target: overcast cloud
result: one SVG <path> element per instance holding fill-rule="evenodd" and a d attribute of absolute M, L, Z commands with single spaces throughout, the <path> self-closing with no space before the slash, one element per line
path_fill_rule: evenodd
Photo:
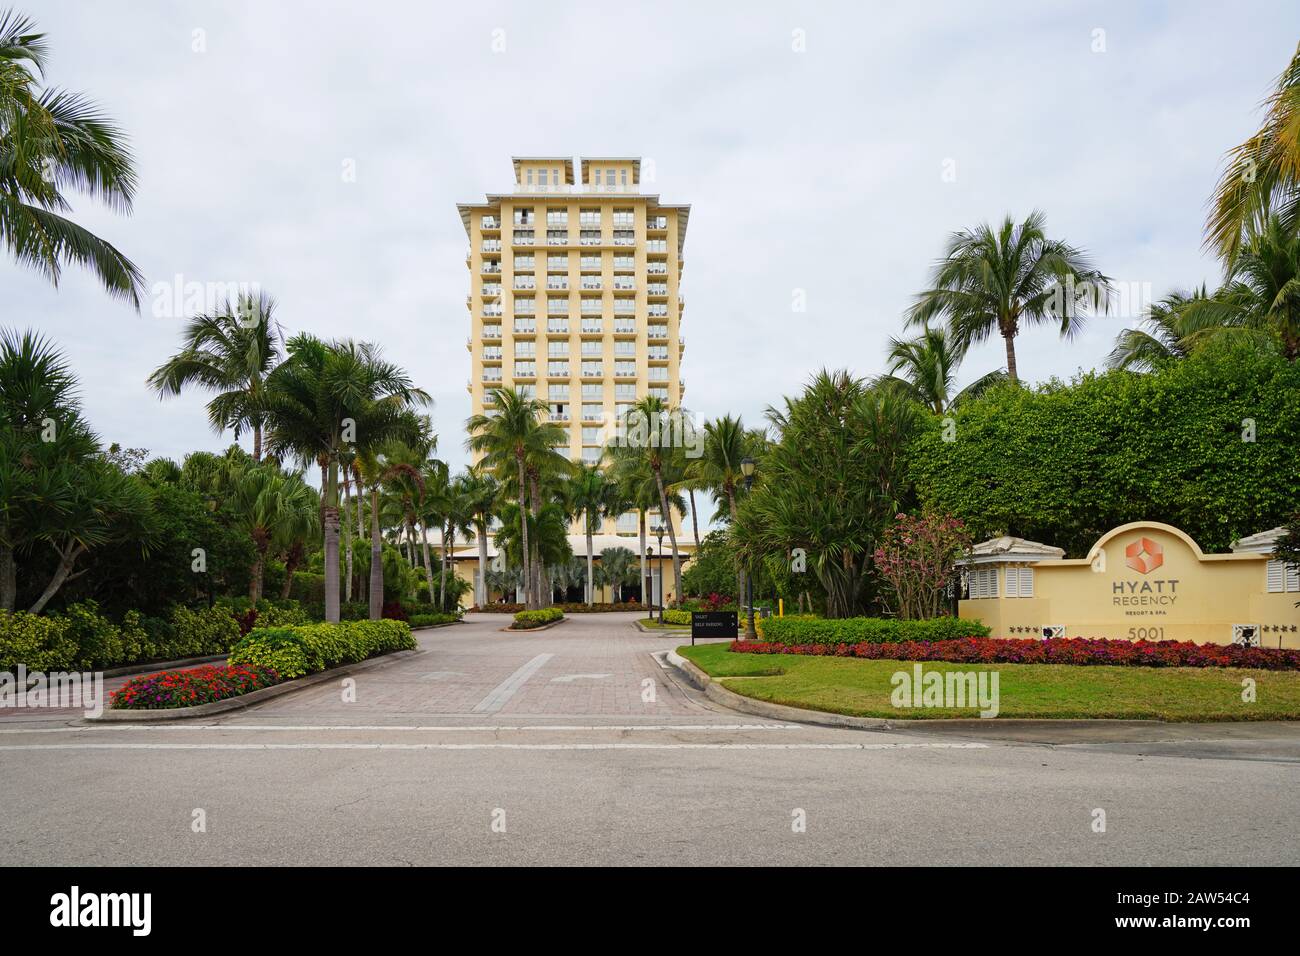
<path fill-rule="evenodd" d="M 460 466 L 469 374 L 466 239 L 455 204 L 510 188 L 512 154 L 641 155 L 655 164 L 649 191 L 692 206 L 683 282 L 686 406 L 707 417 L 733 411 L 752 423 L 823 365 L 880 373 L 885 344 L 951 231 L 1040 207 L 1052 234 L 1086 248 L 1106 274 L 1164 292 L 1217 279 L 1218 265 L 1201 251 L 1203 214 L 1222 153 L 1257 127 L 1258 105 L 1300 40 L 1300 6 L 1291 3 L 701 3 L 234 3 L 30 1 L 19 5 L 51 36 L 51 83 L 91 93 L 130 135 L 141 177 L 137 206 L 129 220 L 77 200 L 77 219 L 120 246 L 154 282 L 254 282 L 276 297 L 287 330 L 378 340 L 432 395 L 443 456 Z M 159 403 L 143 381 L 176 348 L 181 320 L 111 301 L 86 274 L 69 269 L 59 291 L 4 257 L 5 325 L 38 327 L 66 349 L 81 377 L 87 412 L 104 439 L 174 457 L 230 443 L 208 429 L 200 393 Z M 1020 374 L 1036 381 L 1099 366 L 1128 317 L 1099 319 L 1071 344 L 1042 328 L 1020 336 Z M 1000 341 L 969 354 L 963 383 L 1004 364 Z M 795 290 L 806 291 L 807 312 L 791 311 Z M 805 31 L 806 51 L 794 51 L 794 30 Z M 343 179 L 344 161 L 355 161 L 356 182 Z M 202 30 L 207 51 L 194 52 L 194 30 Z M 956 181 L 944 182 L 945 161 L 955 162 Z"/>

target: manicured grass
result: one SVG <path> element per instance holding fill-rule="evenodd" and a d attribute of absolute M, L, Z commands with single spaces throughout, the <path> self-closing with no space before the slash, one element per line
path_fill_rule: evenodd
<path fill-rule="evenodd" d="M 924 671 L 998 671 L 1001 718 L 1115 718 L 1181 721 L 1300 719 L 1300 672 L 1209 668 L 1164 668 L 1027 664 L 976 665 L 923 662 Z M 892 674 L 903 669 L 911 674 L 914 662 L 809 656 L 731 653 L 727 644 L 681 646 L 678 651 L 731 691 L 760 700 L 802 708 L 858 716 L 904 719 L 979 717 L 976 708 L 897 708 L 891 705 Z M 1255 703 L 1241 701 L 1244 677 L 1255 680 Z"/>
<path fill-rule="evenodd" d="M 644 627 L 648 629 L 659 630 L 667 632 L 681 632 L 690 630 L 691 625 L 676 625 L 668 623 L 660 625 L 657 617 L 653 619 L 640 619 L 639 623 Z"/>

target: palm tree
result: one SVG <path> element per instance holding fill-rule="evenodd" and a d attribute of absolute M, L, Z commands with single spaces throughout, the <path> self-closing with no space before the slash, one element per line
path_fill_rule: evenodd
<path fill-rule="evenodd" d="M 229 510 L 237 526 L 244 530 L 253 541 L 256 555 L 250 574 L 249 599 L 255 603 L 261 599 L 265 562 L 268 555 L 291 550 L 319 530 L 318 494 L 296 473 L 285 474 L 272 464 L 264 464 L 248 469 L 237 482 Z M 291 579 L 294 570 L 287 569 L 287 577 Z"/>
<path fill-rule="evenodd" d="M 586 567 L 585 600 L 588 607 L 594 604 L 594 572 L 593 535 L 596 524 L 610 498 L 610 488 L 612 484 L 599 463 L 580 464 L 567 485 L 569 503 L 575 512 L 583 515 L 586 540 Z"/>
<path fill-rule="evenodd" d="M 487 536 L 489 527 L 494 516 L 498 489 L 497 482 L 490 473 L 476 466 L 470 468 L 465 478 L 464 491 L 468 513 L 472 514 L 473 530 L 478 550 L 479 573 L 475 595 L 475 604 L 480 607 L 487 603 Z"/>
<path fill-rule="evenodd" d="M 1300 358 L 1300 235 L 1289 231 L 1278 216 L 1270 216 L 1258 233 L 1252 233 L 1233 259 L 1226 283 L 1210 295 L 1203 286 L 1192 293 L 1174 292 L 1152 307 L 1141 328 L 1122 331 L 1108 360 L 1108 366 L 1146 372 L 1164 360 L 1184 358 L 1210 339 L 1228 335 L 1272 342 L 1290 362 Z"/>
<path fill-rule="evenodd" d="M 567 441 L 567 433 L 555 423 L 538 419 L 549 410 L 547 404 L 515 389 L 493 389 L 491 395 L 495 410 L 490 414 L 477 414 L 467 420 L 466 429 L 470 436 L 466 444 L 467 450 L 483 454 L 483 463 L 492 469 L 499 482 L 512 486 L 517 496 L 519 530 L 522 544 L 521 566 L 523 570 L 526 603 L 529 608 L 540 607 L 540 569 L 533 557 L 526 518 L 530 486 L 529 470 L 540 459 Z M 542 503 L 533 496 L 538 509 Z"/>
<path fill-rule="evenodd" d="M 617 588 L 617 602 L 621 602 L 623 598 L 622 588 L 633 572 L 633 562 L 636 558 L 629 549 L 622 547 L 605 548 L 600 554 L 601 569 L 607 583 Z"/>
<path fill-rule="evenodd" d="M 162 398 L 179 395 L 187 386 L 195 385 L 216 394 L 207 406 L 210 424 L 219 433 L 228 428 L 232 429 L 237 442 L 243 430 L 251 431 L 253 438 L 253 460 L 258 463 L 262 456 L 263 433 L 266 417 L 262 396 L 265 380 L 281 359 L 280 332 L 273 318 L 275 303 L 269 296 L 244 294 L 232 305 L 229 301 L 215 314 L 198 316 L 190 320 L 183 335 L 183 348 L 152 373 L 147 382 Z"/>
<path fill-rule="evenodd" d="M 309 335 L 299 335 L 287 343 L 288 357 L 267 378 L 264 394 L 266 420 L 269 427 L 268 449 L 274 456 L 292 455 L 306 467 L 319 462 L 323 469 L 323 511 L 326 621 L 338 622 L 340 588 L 338 463 L 347 447 L 363 458 L 392 441 L 419 441 L 422 423 L 412 410 L 430 401 L 426 392 L 413 386 L 405 370 L 383 359 L 380 349 L 373 344 L 342 341 L 328 344 Z"/>
<path fill-rule="evenodd" d="M 60 214 L 72 209 L 64 190 L 73 189 L 101 201 L 115 212 L 130 214 L 137 185 L 134 164 L 123 133 L 111 123 L 94 103 L 81 95 L 53 88 L 37 88 L 48 61 L 44 34 L 37 32 L 34 22 L 10 9 L 0 14 L 0 237 L 18 263 L 38 269 L 57 287 L 65 264 L 70 263 L 90 269 L 111 296 L 126 299 L 138 310 L 144 279 L 138 268 L 114 246 Z"/>
<path fill-rule="evenodd" d="M 625 419 L 624 428 L 627 438 L 616 438 L 615 455 L 622 458 L 643 461 L 653 478 L 657 492 L 660 520 L 665 524 L 673 552 L 674 592 L 676 600 L 681 599 L 681 564 L 673 518 L 669 507 L 668 484 L 677 479 L 677 473 L 682 470 L 684 450 L 673 443 L 674 416 L 681 413 L 669 408 L 660 398 L 648 396 L 635 403 Z M 644 441 L 637 435 L 641 429 L 645 430 Z"/>
<path fill-rule="evenodd" d="M 952 396 L 957 371 L 965 352 L 954 343 L 946 328 L 926 326 L 918 336 L 910 339 L 891 338 L 888 356 L 888 374 L 877 380 L 880 384 L 897 389 L 937 414 L 944 414 L 960 401 L 977 396 L 994 384 L 1007 378 L 1006 373 L 999 370 L 986 374 Z"/>
<path fill-rule="evenodd" d="M 953 346 L 961 352 L 997 333 L 1004 338 L 1009 380 L 1018 381 L 1014 339 L 1026 325 L 1056 324 L 1065 339 L 1077 334 L 1088 312 L 1108 309 L 1111 285 L 1080 249 L 1046 237 L 1044 215 L 1036 210 L 1018 225 L 1008 215 L 996 231 L 988 224 L 951 235 L 944 258 L 935 265 L 929 290 L 919 294 L 915 305 L 907 313 L 908 324 L 925 328 L 935 317 L 946 317 Z"/>
<path fill-rule="evenodd" d="M 1216 251 L 1230 266 L 1242 248 L 1244 239 L 1252 229 L 1257 230 L 1272 215 L 1277 214 L 1290 232 L 1300 226 L 1300 138 L 1296 132 L 1300 127 L 1300 52 L 1299 48 L 1280 76 L 1264 104 L 1266 112 L 1263 124 L 1257 132 L 1227 153 L 1222 174 L 1214 193 L 1206 226 L 1206 246 Z"/>
<path fill-rule="evenodd" d="M 727 522 L 734 523 L 737 516 L 737 503 L 744 481 L 740 463 L 747 457 L 758 458 L 765 442 L 762 431 L 746 431 L 741 418 L 727 415 L 705 423 L 702 456 L 689 462 L 688 477 L 694 486 L 710 493 L 719 506 L 725 507 Z M 742 600 L 745 592 L 745 571 L 743 565 L 737 561 L 737 601 Z"/>

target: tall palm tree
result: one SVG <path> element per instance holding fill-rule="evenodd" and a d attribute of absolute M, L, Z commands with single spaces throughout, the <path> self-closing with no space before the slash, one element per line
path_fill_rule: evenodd
<path fill-rule="evenodd" d="M 880 384 L 897 389 L 938 414 L 945 414 L 956 403 L 976 396 L 1008 376 L 1000 370 L 988 373 L 953 396 L 955 379 L 965 351 L 955 343 L 946 328 L 926 326 L 918 336 L 910 339 L 890 338 L 888 358 L 888 374 L 878 380 Z"/>
<path fill-rule="evenodd" d="M 237 482 L 229 511 L 238 527 L 244 530 L 254 542 L 255 557 L 250 576 L 249 597 L 254 603 L 261 599 L 265 563 L 268 555 L 290 550 L 319 531 L 318 494 L 298 473 L 284 473 L 274 465 L 264 464 L 247 470 Z"/>
<path fill-rule="evenodd" d="M 338 622 L 340 589 L 338 464 L 345 448 L 352 448 L 358 456 L 368 455 L 392 441 L 419 441 L 422 423 L 412 409 L 430 401 L 426 392 L 413 386 L 405 370 L 384 359 L 377 345 L 347 341 L 327 343 L 308 335 L 298 335 L 287 343 L 288 357 L 267 377 L 264 398 L 269 434 L 267 445 L 272 455 L 292 455 L 306 467 L 322 461 L 324 476 L 322 519 L 324 538 L 326 621 Z"/>
<path fill-rule="evenodd" d="M 1108 309 L 1111 285 L 1081 250 L 1046 236 L 1044 214 L 1035 210 L 1019 225 L 1008 216 L 996 230 L 990 224 L 951 234 L 944 257 L 934 267 L 930 289 L 919 294 L 907 315 L 909 325 L 924 327 L 937 317 L 946 317 L 952 344 L 962 352 L 996 333 L 1004 338 L 1009 380 L 1019 381 L 1014 342 L 1021 329 L 1028 325 L 1055 324 L 1065 339 L 1077 334 L 1089 312 Z"/>
<path fill-rule="evenodd" d="M 575 512 L 582 515 L 586 540 L 586 567 L 585 600 L 588 607 L 594 604 L 594 570 L 593 537 L 595 527 L 610 497 L 611 481 L 598 462 L 578 465 L 567 486 L 569 504 Z"/>
<path fill-rule="evenodd" d="M 566 432 L 553 422 L 538 420 L 549 409 L 546 403 L 527 396 L 520 390 L 499 388 L 492 390 L 491 395 L 495 410 L 490 414 L 477 414 L 467 420 L 466 429 L 470 436 L 466 443 L 467 450 L 483 454 L 483 464 L 492 469 L 499 483 L 512 486 L 517 498 L 519 530 L 522 547 L 521 566 L 523 570 L 526 603 L 531 609 L 540 606 L 541 596 L 537 589 L 538 571 L 534 566 L 527 519 L 529 484 L 528 467 L 539 455 L 554 449 L 567 441 Z"/>
<path fill-rule="evenodd" d="M 134 164 L 123 133 L 109 121 L 96 104 L 79 94 L 39 85 L 48 62 L 45 35 L 36 31 L 34 22 L 10 9 L 0 13 L 0 238 L 19 263 L 37 269 L 57 287 L 64 266 L 69 263 L 92 270 L 109 295 L 129 301 L 138 311 L 144 280 L 140 270 L 116 247 L 62 215 L 72 209 L 65 190 L 76 190 L 102 202 L 115 212 L 130 214 L 137 184 Z"/>
<path fill-rule="evenodd" d="M 1245 237 L 1252 229 L 1257 230 L 1272 215 L 1277 214 L 1291 232 L 1300 226 L 1300 116 L 1300 49 L 1298 45 L 1296 53 L 1278 78 L 1274 88 L 1263 104 L 1266 110 L 1263 124 L 1257 132 L 1226 154 L 1223 172 L 1214 192 L 1206 226 L 1206 246 L 1221 254 L 1229 268 L 1242 248 Z"/>
<path fill-rule="evenodd" d="M 611 586 L 617 588 L 616 601 L 621 603 L 623 596 L 623 586 L 631 575 L 634 556 L 629 549 L 622 547 L 615 547 L 603 549 L 600 555 L 602 572 L 607 583 Z"/>
<path fill-rule="evenodd" d="M 676 480 L 683 463 L 684 449 L 674 444 L 674 416 L 679 413 L 655 396 L 647 396 L 636 402 L 625 419 L 624 426 L 625 438 L 616 438 L 613 450 L 616 459 L 620 458 L 643 462 L 653 479 L 657 491 L 660 519 L 666 527 L 672 550 L 675 600 L 681 599 L 681 562 L 673 518 L 669 505 L 668 484 Z"/>
<path fill-rule="evenodd" d="M 1300 235 L 1288 229 L 1279 216 L 1270 216 L 1259 231 L 1250 233 L 1232 261 L 1225 284 L 1209 295 L 1204 286 L 1191 293 L 1175 292 L 1153 305 L 1140 328 L 1124 330 L 1117 338 L 1116 345 L 1108 359 L 1109 366 L 1145 372 L 1164 360 L 1184 358 L 1209 339 L 1228 335 L 1272 342 L 1289 361 L 1300 359 Z"/>
<path fill-rule="evenodd" d="M 184 332 L 182 349 L 153 372 L 147 382 L 162 398 L 178 395 L 188 386 L 194 385 L 216 394 L 207 405 L 210 424 L 219 433 L 230 427 L 237 442 L 244 429 L 252 432 L 254 462 L 261 460 L 264 428 L 266 419 L 263 398 L 265 380 L 281 359 L 280 330 L 273 317 L 275 302 L 265 294 L 242 294 L 235 303 L 228 302 L 215 314 L 198 316 L 190 320 Z"/>
<path fill-rule="evenodd" d="M 744 484 L 741 463 L 745 457 L 759 458 L 765 441 L 762 432 L 746 430 L 741 417 L 724 416 L 704 423 L 704 438 L 701 457 L 691 461 L 688 467 L 688 477 L 695 487 L 710 493 L 721 510 L 725 509 L 726 521 L 734 523 L 737 516 L 737 503 Z M 742 600 L 745 592 L 745 569 L 737 560 L 737 601 Z"/>
<path fill-rule="evenodd" d="M 492 520 L 495 516 L 498 485 L 491 473 L 476 466 L 470 468 L 465 478 L 464 491 L 467 509 L 472 516 L 474 534 L 478 551 L 479 572 L 475 595 L 475 604 L 480 607 L 487 603 L 487 536 Z"/>

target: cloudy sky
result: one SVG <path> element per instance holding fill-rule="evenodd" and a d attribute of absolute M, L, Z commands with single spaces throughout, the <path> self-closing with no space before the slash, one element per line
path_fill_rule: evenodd
<path fill-rule="evenodd" d="M 885 345 L 951 231 L 1040 207 L 1052 234 L 1086 248 L 1109 276 L 1155 295 L 1216 279 L 1217 265 L 1201 251 L 1203 214 L 1222 153 L 1257 127 L 1258 105 L 1300 40 L 1300 7 L 1290 2 L 954 3 L 362 3 L 27 0 L 53 47 L 49 83 L 91 93 L 130 135 L 140 174 L 138 203 L 127 219 L 78 201 L 76 218 L 122 248 L 163 291 L 138 314 L 71 269 L 57 291 L 7 258 L 0 265 L 7 326 L 35 326 L 63 346 L 81 375 L 88 414 L 105 439 L 175 457 L 230 441 L 209 431 L 200 394 L 159 402 L 143 382 L 175 348 L 183 318 L 167 307 L 175 283 L 254 283 L 274 295 L 287 330 L 378 340 L 432 395 L 443 455 L 460 465 L 468 395 L 466 238 L 454 204 L 510 188 L 512 154 L 639 155 L 654 162 L 654 193 L 692 206 L 684 272 L 687 406 L 706 417 L 730 411 L 753 421 L 823 365 L 880 373 Z M 1069 343 L 1044 328 L 1021 335 L 1017 352 L 1022 377 L 1041 380 L 1099 366 L 1128 317 L 1106 317 Z M 963 382 L 1004 364 L 1000 341 L 969 354 Z"/>

